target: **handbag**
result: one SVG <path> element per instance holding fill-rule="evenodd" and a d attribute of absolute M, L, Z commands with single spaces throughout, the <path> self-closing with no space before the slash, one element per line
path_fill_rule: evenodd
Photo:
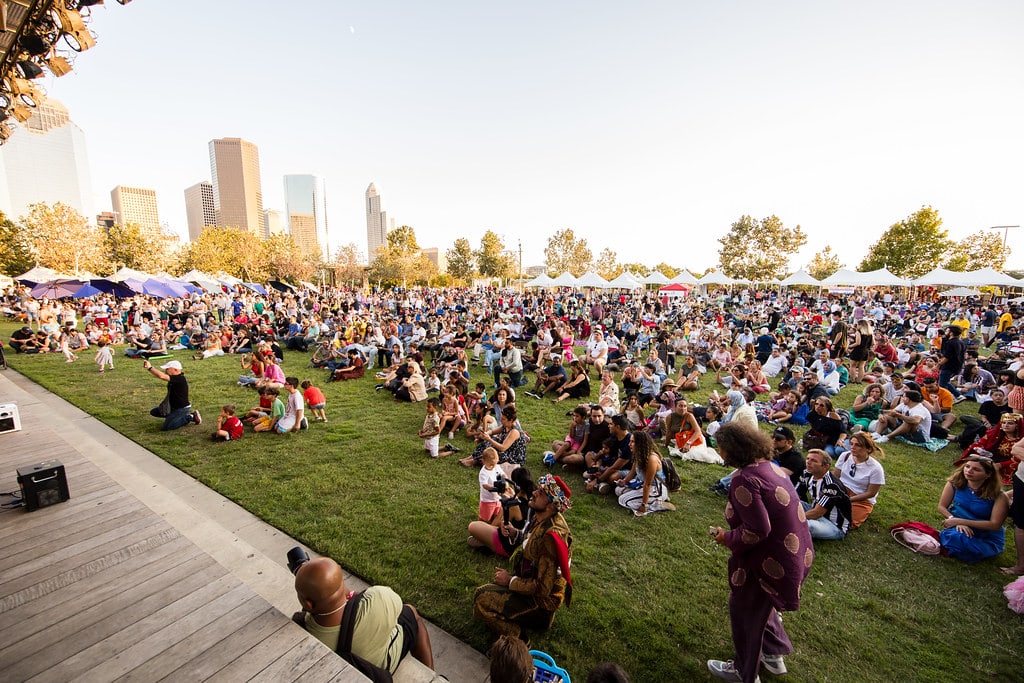
<path fill-rule="evenodd" d="M 165 398 L 161 402 L 154 410 L 154 414 L 159 417 L 163 417 L 165 418 L 169 415 L 171 411 L 170 406 L 169 396 L 165 396 Z"/>
<path fill-rule="evenodd" d="M 812 429 L 805 433 L 802 439 L 802 446 L 805 452 L 813 449 L 822 450 L 826 447 L 826 440 L 825 436 Z"/>
<path fill-rule="evenodd" d="M 923 522 L 905 522 L 891 526 L 891 536 L 899 543 L 917 553 L 929 555 L 936 555 L 943 554 L 943 549 L 939 540 L 939 532 Z"/>

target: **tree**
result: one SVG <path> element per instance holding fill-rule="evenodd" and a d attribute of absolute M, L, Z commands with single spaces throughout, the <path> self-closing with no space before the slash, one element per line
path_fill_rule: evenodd
<path fill-rule="evenodd" d="M 255 234 L 237 227 L 212 226 L 204 228 L 197 239 L 186 247 L 181 256 L 179 268 L 185 270 L 196 269 L 211 273 L 221 272 L 250 281 L 260 278 L 259 270 L 263 270 L 259 265 L 264 257 L 263 249 L 259 239 Z"/>
<path fill-rule="evenodd" d="M 254 266 L 253 270 L 261 268 L 265 271 L 268 279 L 283 280 L 309 280 L 315 271 L 315 264 L 319 259 L 314 257 L 312 260 L 306 256 L 290 234 L 275 234 L 264 240 L 261 245 L 261 264 Z"/>
<path fill-rule="evenodd" d="M 651 269 L 643 264 L 635 263 L 627 263 L 622 265 L 623 270 L 644 279 L 651 273 Z"/>
<path fill-rule="evenodd" d="M 413 228 L 409 226 L 402 226 L 388 233 L 386 244 L 380 248 L 370 267 L 369 276 L 371 280 L 394 285 L 400 284 L 405 285 L 416 283 L 426 284 L 437 273 L 437 268 L 422 252 L 417 242 Z"/>
<path fill-rule="evenodd" d="M 363 265 L 363 255 L 355 243 L 350 243 L 340 247 L 336 253 L 332 264 L 334 268 L 337 281 L 345 283 L 352 287 L 358 282 L 362 282 L 366 269 Z"/>
<path fill-rule="evenodd" d="M 9 220 L 4 213 L 0 211 L 0 273 L 10 276 L 17 276 L 31 269 L 35 264 L 35 258 L 32 252 L 31 240 L 25 229 Z"/>
<path fill-rule="evenodd" d="M 506 253 L 505 246 L 501 238 L 491 230 L 487 230 L 482 237 L 480 248 L 475 254 L 477 269 L 482 277 L 503 279 L 509 276 L 515 269 L 511 256 Z"/>
<path fill-rule="evenodd" d="M 1010 253 L 1009 247 L 1005 246 L 998 233 L 981 230 L 970 235 L 962 241 L 956 242 L 951 247 L 945 263 L 943 267 L 952 271 L 972 271 L 987 267 L 997 270 L 1002 270 Z"/>
<path fill-rule="evenodd" d="M 457 238 L 454 243 L 453 248 L 446 252 L 447 268 L 447 273 L 457 280 L 461 280 L 467 282 L 472 279 L 475 271 L 475 257 L 467 238 Z"/>
<path fill-rule="evenodd" d="M 547 271 L 550 276 L 555 277 L 567 271 L 578 277 L 584 274 L 590 269 L 592 258 L 592 253 L 587 244 L 586 240 L 577 240 L 571 227 L 557 232 L 550 238 L 544 251 Z"/>
<path fill-rule="evenodd" d="M 608 248 L 604 248 L 599 254 L 594 266 L 596 271 L 599 275 L 607 280 L 611 280 L 617 277 L 623 272 L 624 268 L 617 261 L 617 253 Z"/>
<path fill-rule="evenodd" d="M 660 272 L 668 278 L 670 279 L 678 275 L 680 271 L 672 266 L 665 263 L 658 263 L 652 270 L 652 272 L 656 271 Z"/>
<path fill-rule="evenodd" d="M 73 274 L 82 271 L 98 271 L 104 268 L 103 235 L 73 208 L 59 202 L 51 207 L 44 203 L 30 204 L 28 215 L 21 218 L 21 223 L 29 237 L 32 251 L 39 265 L 51 268 L 63 273 Z"/>
<path fill-rule="evenodd" d="M 816 279 L 821 280 L 830 276 L 838 271 L 843 265 L 840 261 L 838 255 L 833 253 L 830 245 L 826 245 L 822 250 L 813 256 L 808 266 L 808 273 Z"/>
<path fill-rule="evenodd" d="M 122 225 L 116 224 L 104 230 L 104 250 L 105 258 L 113 272 L 122 267 L 148 272 L 155 272 L 166 269 L 168 262 L 170 242 L 168 237 L 160 229 L 145 227 L 133 223 Z"/>
<path fill-rule="evenodd" d="M 890 226 L 872 246 L 858 268 L 862 272 L 875 270 L 886 267 L 896 275 L 906 278 L 918 278 L 938 266 L 951 247 L 947 231 L 941 228 L 942 220 L 934 209 L 929 206 L 925 206 L 903 220 Z"/>
<path fill-rule="evenodd" d="M 780 219 L 773 215 L 760 220 L 745 215 L 732 224 L 729 232 L 718 240 L 721 246 L 719 253 L 719 264 L 723 272 L 730 277 L 749 280 L 753 282 L 764 282 L 783 275 L 788 268 L 788 259 L 800 249 L 808 240 L 799 225 L 792 229 L 786 228 Z"/>

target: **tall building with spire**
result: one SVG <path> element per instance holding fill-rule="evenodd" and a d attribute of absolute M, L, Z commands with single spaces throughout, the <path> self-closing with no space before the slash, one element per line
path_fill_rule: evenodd
<path fill-rule="evenodd" d="M 217 225 L 213 187 L 212 182 L 202 181 L 185 189 L 184 193 L 189 237 L 190 241 L 196 241 L 205 227 Z"/>
<path fill-rule="evenodd" d="M 213 191 L 217 225 L 225 227 L 238 227 L 249 231 L 264 239 L 267 235 L 262 197 L 258 149 L 254 143 L 238 138 L 223 138 L 210 141 L 209 146 Z"/>
<path fill-rule="evenodd" d="M 322 258 L 327 259 L 331 257 L 326 211 L 325 183 L 322 177 L 314 175 L 285 175 L 284 180 L 284 190 L 286 206 L 286 219 L 289 233 L 305 255 L 312 255 L 318 248 Z"/>
<path fill-rule="evenodd" d="M 27 213 L 31 204 L 43 202 L 51 205 L 60 202 L 77 210 L 82 216 L 90 218 L 96 215 L 84 132 L 70 119 L 67 108 L 55 98 L 48 98 L 34 109 L 28 121 L 19 125 L 0 149 L 0 210 L 14 220 Z"/>
<path fill-rule="evenodd" d="M 116 223 L 120 225 L 135 224 L 145 228 L 160 230 L 161 226 L 159 219 L 156 194 L 155 190 L 118 185 L 111 192 L 111 200 Z"/>
<path fill-rule="evenodd" d="M 367 253 L 368 263 L 372 263 L 379 248 L 385 245 L 387 241 L 388 226 L 386 212 L 381 210 L 381 199 L 374 184 L 371 182 L 365 193 L 367 230 Z"/>

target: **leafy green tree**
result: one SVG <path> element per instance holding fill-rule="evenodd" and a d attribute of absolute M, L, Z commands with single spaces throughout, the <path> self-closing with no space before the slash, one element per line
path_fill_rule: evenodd
<path fill-rule="evenodd" d="M 480 249 L 475 254 L 477 269 L 483 277 L 504 279 L 514 272 L 515 268 L 512 257 L 506 252 L 505 246 L 500 236 L 488 229 L 481 239 Z"/>
<path fill-rule="evenodd" d="M 942 220 L 936 210 L 929 206 L 925 206 L 903 220 L 890 226 L 872 246 L 858 268 L 862 272 L 875 270 L 886 267 L 896 275 L 907 278 L 917 278 L 939 266 L 950 249 L 951 245 L 947 231 L 942 228 Z"/>
<path fill-rule="evenodd" d="M 729 232 L 718 240 L 721 246 L 719 250 L 719 264 L 723 272 L 730 277 L 748 280 L 754 282 L 764 282 L 783 275 L 787 271 L 789 258 L 803 246 L 807 240 L 799 225 L 791 229 L 785 227 L 781 219 L 773 215 L 759 220 L 745 215 L 732 224 Z"/>
<path fill-rule="evenodd" d="M 808 266 L 808 273 L 816 279 L 821 280 L 830 276 L 837 272 L 844 265 L 840 262 L 838 254 L 833 253 L 830 245 L 826 245 L 822 250 L 813 256 Z"/>
<path fill-rule="evenodd" d="M 13 277 L 28 271 L 35 265 L 35 258 L 33 254 L 30 237 L 25 229 L 13 222 L 0 211 L 0 273 Z"/>
<path fill-rule="evenodd" d="M 457 280 L 461 280 L 467 282 L 472 279 L 475 271 L 475 256 L 468 239 L 464 238 L 456 238 L 452 249 L 447 250 L 446 254 L 447 266 L 447 273 Z"/>
<path fill-rule="evenodd" d="M 275 234 L 262 241 L 261 248 L 261 266 L 265 271 L 269 279 L 294 281 L 301 280 L 309 280 L 315 269 L 316 257 L 311 258 L 304 254 L 291 235 L 287 234 Z"/>
<path fill-rule="evenodd" d="M 355 243 L 349 243 L 338 248 L 332 263 L 337 281 L 352 286 L 363 281 L 366 269 L 363 265 L 364 261 L 362 253 Z"/>
<path fill-rule="evenodd" d="M 144 227 L 134 223 L 122 225 L 116 224 L 104 230 L 104 248 L 105 258 L 112 272 L 122 267 L 126 267 L 147 272 L 157 272 L 166 268 L 168 264 L 171 243 L 169 238 L 158 228 Z"/>
<path fill-rule="evenodd" d="M 30 205 L 28 215 L 21 218 L 21 223 L 29 237 L 32 251 L 39 265 L 51 268 L 62 273 L 74 274 L 83 271 L 97 272 L 104 269 L 103 236 L 101 232 L 73 208 L 59 202 L 51 206 L 44 203 Z"/>
<path fill-rule="evenodd" d="M 591 268 L 592 253 L 587 244 L 586 240 L 577 240 L 572 228 L 566 228 L 557 232 L 550 238 L 544 251 L 547 273 L 554 278 L 567 271 L 578 277 L 586 273 Z"/>
<path fill-rule="evenodd" d="M 635 263 L 627 263 L 622 265 L 623 270 L 641 278 L 645 278 L 651 273 L 651 269 L 643 264 Z"/>
<path fill-rule="evenodd" d="M 223 272 L 232 276 L 241 278 L 247 281 L 260 280 L 265 273 L 265 268 L 260 265 L 264 256 L 261 240 L 254 234 L 238 227 L 211 226 L 203 229 L 198 238 L 187 246 L 181 256 L 179 268 L 185 270 L 196 269 L 211 273 Z"/>
<path fill-rule="evenodd" d="M 987 267 L 997 270 L 1002 270 L 1010 253 L 1009 247 L 1005 246 L 998 233 L 981 229 L 963 240 L 953 243 L 943 267 L 952 271 L 972 271 Z"/>
<path fill-rule="evenodd" d="M 417 242 L 413 228 L 409 226 L 402 226 L 388 233 L 386 244 L 381 247 L 370 266 L 369 273 L 370 280 L 393 285 L 420 283 L 425 284 L 437 273 L 437 268 L 422 252 Z"/>
<path fill-rule="evenodd" d="M 660 272 L 667 277 L 671 279 L 680 273 L 681 271 L 665 263 L 659 263 L 651 270 Z"/>
<path fill-rule="evenodd" d="M 620 275 L 624 269 L 617 261 L 617 253 L 608 248 L 604 248 L 599 254 L 594 266 L 597 273 L 602 277 L 608 280 L 612 280 Z"/>

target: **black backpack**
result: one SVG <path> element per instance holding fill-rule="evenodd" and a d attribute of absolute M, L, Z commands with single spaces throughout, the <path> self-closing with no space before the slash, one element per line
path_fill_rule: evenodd
<path fill-rule="evenodd" d="M 681 480 L 674 465 L 669 456 L 662 457 L 662 472 L 665 484 L 669 492 L 678 492 L 681 488 Z"/>

